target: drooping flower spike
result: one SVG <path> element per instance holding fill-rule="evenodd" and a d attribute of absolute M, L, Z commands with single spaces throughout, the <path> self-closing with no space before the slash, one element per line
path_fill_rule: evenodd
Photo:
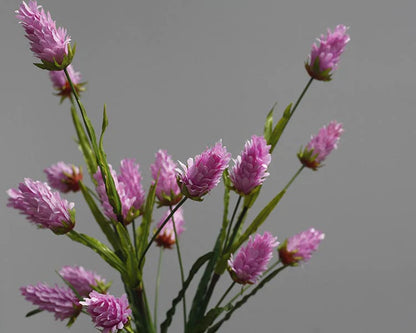
<path fill-rule="evenodd" d="M 66 193 L 70 191 L 77 192 L 80 188 L 79 182 L 83 179 L 83 175 L 81 169 L 75 166 L 67 164 L 61 161 L 45 169 L 44 172 L 46 173 L 49 185 L 53 188 L 63 193 Z"/>
<path fill-rule="evenodd" d="M 155 241 L 157 246 L 165 248 L 171 249 L 176 242 L 176 240 L 172 218 L 170 218 L 156 238 Z M 175 223 L 176 232 L 178 237 L 182 234 L 185 229 L 184 224 L 183 212 L 182 208 L 178 208 L 174 214 L 173 219 Z M 170 214 L 170 209 L 168 209 L 157 225 L 158 229 Z"/>
<path fill-rule="evenodd" d="M 280 261 L 285 265 L 296 266 L 301 262 L 306 262 L 310 260 L 312 253 L 316 251 L 321 241 L 325 238 L 325 234 L 320 231 L 310 228 L 310 229 L 302 232 L 293 236 L 285 241 L 278 249 Z"/>
<path fill-rule="evenodd" d="M 243 152 L 234 160 L 235 164 L 231 169 L 229 175 L 234 189 L 239 193 L 243 195 L 249 195 L 257 186 L 261 185 L 269 174 L 267 171 L 268 166 L 271 162 L 270 145 L 269 146 L 264 138 L 265 137 L 253 135 L 251 139 L 246 142 Z"/>
<path fill-rule="evenodd" d="M 315 43 L 312 46 L 311 52 L 309 56 L 308 62 L 305 63 L 305 68 L 311 77 L 317 80 L 326 81 L 330 81 L 333 72 L 338 66 L 341 54 L 342 54 L 346 45 L 350 40 L 349 36 L 346 32 L 348 28 L 343 25 L 338 25 L 332 33 L 329 28 L 328 31 L 327 36 L 321 35 L 320 39 L 318 39 L 319 45 L 318 47 Z"/>
<path fill-rule="evenodd" d="M 53 88 L 57 91 L 56 95 L 61 97 L 61 102 L 66 98 L 70 97 L 72 93 L 72 90 L 65 74 L 63 70 L 59 71 L 49 71 L 49 75 L 53 85 Z M 81 82 L 82 78 L 80 72 L 76 72 L 71 63 L 67 68 L 68 73 L 75 89 L 78 94 L 83 91 L 85 91 L 85 82 Z"/>
<path fill-rule="evenodd" d="M 89 298 L 85 298 L 79 303 L 87 307 L 87 311 L 90 315 L 96 327 L 103 329 L 102 333 L 115 333 L 124 328 L 129 322 L 129 318 L 132 312 L 129 306 L 126 294 L 124 294 L 119 298 L 109 294 L 101 294 L 93 290 L 89 295 Z"/>
<path fill-rule="evenodd" d="M 75 319 L 81 311 L 82 307 L 79 302 L 74 292 L 68 287 L 59 287 L 57 286 L 51 287 L 44 283 L 39 283 L 36 285 L 29 285 L 20 288 L 21 293 L 25 298 L 28 301 L 35 305 L 40 309 L 54 313 L 55 318 L 56 320 Z"/>
<path fill-rule="evenodd" d="M 298 153 L 298 157 L 303 165 L 314 170 L 322 166 L 322 163 L 333 150 L 336 149 L 341 135 L 344 131 L 341 123 L 337 123 L 336 121 L 331 121 L 328 125 L 321 128 L 316 136 L 312 136 L 311 139 L 305 148 Z"/>
<path fill-rule="evenodd" d="M 35 64 L 41 68 L 51 70 L 62 70 L 70 64 L 72 60 L 74 50 L 70 45 L 70 36 L 67 35 L 67 30 L 61 27 L 56 27 L 55 21 L 53 21 L 49 12 L 45 12 L 42 6 L 38 6 L 37 1 L 31 1 L 27 4 L 23 1 L 19 8 L 16 12 L 16 16 L 19 20 L 25 31 L 30 43 L 31 49 L 35 56 L 41 60 L 43 64 Z"/>
<path fill-rule="evenodd" d="M 63 266 L 59 272 L 60 276 L 73 287 L 80 296 L 88 296 L 90 292 L 94 290 L 98 290 L 104 294 L 110 285 L 105 283 L 107 282 L 101 276 L 96 273 L 92 271 L 86 270 L 81 266 Z"/>
<path fill-rule="evenodd" d="M 201 154 L 187 160 L 187 166 L 180 162 L 179 162 L 183 170 L 178 169 L 178 183 L 184 195 L 194 200 L 200 200 L 220 182 L 223 171 L 226 169 L 231 158 L 231 154 L 227 152 L 226 148 L 220 140 L 213 148 L 208 148 Z"/>
<path fill-rule="evenodd" d="M 75 212 L 73 203 L 61 198 L 59 192 L 53 192 L 47 184 L 39 181 L 34 181 L 29 178 L 25 178 L 24 182 L 19 184 L 18 189 L 9 189 L 7 192 L 9 197 L 7 206 L 20 210 L 21 213 L 27 216 L 27 219 L 42 228 L 47 228 L 58 234 L 64 234 L 72 230 L 75 224 Z"/>
<path fill-rule="evenodd" d="M 253 239 L 251 236 L 246 246 L 241 248 L 234 258 L 232 254 L 228 261 L 229 271 L 232 278 L 235 282 L 242 284 L 254 284 L 266 269 L 268 264 L 272 257 L 273 249 L 277 247 L 279 244 L 277 237 L 273 237 L 271 233 L 266 232 L 262 235 L 258 234 Z"/>

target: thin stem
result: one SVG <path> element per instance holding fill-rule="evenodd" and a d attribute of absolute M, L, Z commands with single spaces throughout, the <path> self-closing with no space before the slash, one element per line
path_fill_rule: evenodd
<path fill-rule="evenodd" d="M 155 291 L 154 308 L 154 326 L 156 329 L 157 325 L 157 321 L 158 303 L 159 290 L 160 280 L 160 276 L 161 268 L 163 253 L 163 249 L 161 246 L 160 250 L 158 263 L 156 281 Z"/>
<path fill-rule="evenodd" d="M 221 303 L 232 289 L 236 283 L 234 280 L 233 282 L 229 287 L 221 298 L 216 305 L 215 308 L 219 307 L 219 306 Z"/>
<path fill-rule="evenodd" d="M 283 191 L 286 191 L 297 177 L 305 167 L 306 166 L 302 165 L 292 178 L 290 180 L 284 188 Z"/>
<path fill-rule="evenodd" d="M 309 87 L 314 79 L 312 78 L 310 78 L 308 82 L 300 95 L 297 100 L 291 112 L 290 116 L 292 116 L 295 111 L 297 108 L 300 102 L 304 96 Z"/>
<path fill-rule="evenodd" d="M 241 195 L 240 195 L 237 202 L 233 212 L 232 217 L 229 224 L 225 240 L 225 244 L 224 248 L 225 250 L 228 246 L 228 243 L 231 230 L 231 227 L 237 211 L 241 201 L 242 197 Z"/>
<path fill-rule="evenodd" d="M 163 228 L 176 211 L 184 204 L 187 199 L 187 197 L 186 197 L 180 201 L 171 212 L 157 230 L 152 237 L 144 251 L 139 261 L 139 263 L 138 267 L 141 267 L 142 262 L 147 252 L 154 241 Z"/>
<path fill-rule="evenodd" d="M 184 276 L 184 272 L 181 254 L 176 226 L 174 219 L 174 214 L 172 214 L 172 223 L 175 237 L 176 247 L 178 258 L 179 265 L 181 278 L 182 288 L 184 288 L 185 277 Z M 187 318 L 186 298 L 184 294 L 183 299 L 183 311 L 184 327 L 186 326 Z M 172 212 L 172 206 L 170 206 L 170 208 L 171 214 Z"/>
<path fill-rule="evenodd" d="M 135 248 L 135 255 L 137 259 L 137 249 L 138 251 L 137 243 L 136 226 L 135 219 L 133 219 L 132 222 L 133 238 L 134 250 Z"/>
<path fill-rule="evenodd" d="M 229 240 L 224 252 L 225 253 L 230 250 L 240 227 L 249 208 L 248 206 L 244 206 L 234 227 L 233 232 Z"/>

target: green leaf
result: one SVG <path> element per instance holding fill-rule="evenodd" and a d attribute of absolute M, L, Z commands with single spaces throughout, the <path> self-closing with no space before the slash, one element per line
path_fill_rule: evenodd
<path fill-rule="evenodd" d="M 90 248 L 102 257 L 107 263 L 118 271 L 123 275 L 126 273 L 126 270 L 123 263 L 115 253 L 107 246 L 96 239 L 87 235 L 78 233 L 72 230 L 66 234 L 70 239 L 86 246 Z"/>
<path fill-rule="evenodd" d="M 25 317 L 30 317 L 39 313 L 43 312 L 43 310 L 39 308 L 32 310 L 25 315 Z"/>
<path fill-rule="evenodd" d="M 229 309 L 229 307 L 220 307 L 218 308 L 214 308 L 209 311 L 208 312 L 204 317 L 196 326 L 194 330 L 197 333 L 201 333 L 205 332 L 208 327 L 214 322 L 216 318 L 224 312 L 224 310 Z"/>
<path fill-rule="evenodd" d="M 220 237 L 221 248 L 226 245 L 224 244 L 225 240 L 227 227 L 230 221 L 228 219 L 228 215 L 230 196 L 230 188 L 231 182 L 228 175 L 228 170 L 226 169 L 223 174 L 224 188 L 225 186 L 224 192 L 224 196 L 223 200 L 224 202 L 223 219 L 222 228 L 221 232 Z"/>
<path fill-rule="evenodd" d="M 129 286 L 134 287 L 138 285 L 140 281 L 138 274 L 138 263 L 136 255 L 135 250 L 131 242 L 129 234 L 125 226 L 120 223 L 117 223 L 116 227 L 120 240 L 122 249 L 124 253 L 126 260 L 126 265 L 127 281 L 124 277 L 124 281 L 128 283 Z"/>
<path fill-rule="evenodd" d="M 267 115 L 264 127 L 264 137 L 266 140 L 266 142 L 269 142 L 270 139 L 272 134 L 273 128 L 273 113 L 277 103 L 275 103 Z"/>
<path fill-rule="evenodd" d="M 161 333 L 166 333 L 171 323 L 176 310 L 176 306 L 180 303 L 184 296 L 186 291 L 195 275 L 204 264 L 212 258 L 214 252 L 209 252 L 197 259 L 191 268 L 191 269 L 187 278 L 184 282 L 183 287 L 179 292 L 176 298 L 172 300 L 172 304 L 171 308 L 167 311 L 166 315 L 166 319 L 162 323 L 160 326 L 161 330 Z"/>
<path fill-rule="evenodd" d="M 276 125 L 274 129 L 268 142 L 271 146 L 270 153 L 272 153 L 280 138 L 285 128 L 291 117 L 291 112 L 292 104 L 291 102 L 285 109 L 281 118 Z"/>

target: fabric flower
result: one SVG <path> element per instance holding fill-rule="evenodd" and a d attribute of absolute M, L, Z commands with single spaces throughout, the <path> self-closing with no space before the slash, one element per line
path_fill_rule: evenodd
<path fill-rule="evenodd" d="M 63 266 L 59 272 L 59 275 L 73 287 L 77 291 L 79 295 L 83 296 L 87 296 L 94 289 L 100 286 L 104 286 L 106 282 L 103 278 L 96 273 L 92 271 L 85 270 L 82 266 Z"/>
<path fill-rule="evenodd" d="M 305 65 L 306 70 L 312 78 L 323 81 L 331 81 L 332 71 L 336 70 L 338 63 L 346 45 L 350 41 L 350 37 L 346 32 L 348 28 L 343 25 L 338 25 L 332 33 L 329 28 L 328 31 L 327 36 L 321 35 L 318 46 L 314 43 L 312 47 L 308 62 Z"/>
<path fill-rule="evenodd" d="M 83 179 L 83 175 L 80 169 L 76 166 L 67 164 L 61 161 L 44 170 L 47 176 L 48 182 L 51 187 L 61 192 L 66 193 L 70 191 L 77 192 L 80 188 L 79 182 Z"/>
<path fill-rule="evenodd" d="M 279 253 L 280 261 L 285 265 L 295 266 L 302 262 L 306 262 L 310 260 L 312 253 L 316 251 L 321 241 L 325 238 L 325 234 L 320 231 L 310 228 L 310 229 L 295 235 L 290 238 L 283 243 L 279 248 Z"/>
<path fill-rule="evenodd" d="M 180 200 L 182 196 L 181 191 L 177 183 L 177 171 L 176 173 L 177 164 L 173 161 L 171 157 L 166 150 L 159 150 L 155 156 L 155 162 L 150 167 L 152 175 L 153 181 L 153 185 L 157 179 L 156 192 L 156 196 L 158 199 L 160 205 L 165 205 L 169 206 L 177 204 Z"/>
<path fill-rule="evenodd" d="M 222 142 L 218 141 L 213 148 L 208 148 L 201 154 L 196 156 L 194 159 L 190 158 L 187 161 L 187 166 L 180 162 L 179 162 L 183 170 L 178 169 L 178 180 L 182 193 L 189 198 L 196 200 L 201 200 L 201 197 L 208 193 L 211 190 L 220 182 L 223 171 L 226 169 L 231 158 L 231 154 L 226 151 L 226 147 L 222 146 Z"/>
<path fill-rule="evenodd" d="M 271 233 L 265 231 L 264 235 L 257 234 L 254 239 L 251 236 L 246 246 L 241 248 L 234 259 L 233 254 L 228 261 L 229 271 L 233 280 L 241 284 L 254 284 L 262 273 L 266 270 L 268 264 L 272 257 L 273 249 L 279 245 L 277 237 L 273 237 Z"/>
<path fill-rule="evenodd" d="M 343 132 L 342 124 L 332 121 L 328 125 L 321 128 L 316 136 L 312 136 L 311 139 L 303 151 L 302 150 L 298 153 L 298 157 L 303 165 L 314 170 L 322 166 L 321 164 L 333 150 L 337 148 L 337 145 L 341 135 Z"/>
<path fill-rule="evenodd" d="M 76 318 L 81 311 L 82 307 L 73 291 L 67 287 L 59 287 L 55 285 L 55 287 L 51 287 L 44 283 L 39 283 L 36 285 L 29 285 L 20 288 L 21 293 L 25 298 L 26 300 L 39 307 L 39 309 L 54 313 L 55 319 L 58 320 L 72 319 Z"/>
<path fill-rule="evenodd" d="M 102 328 L 104 333 L 115 333 L 124 328 L 128 324 L 131 311 L 127 298 L 125 294 L 118 298 L 109 294 L 101 294 L 93 290 L 89 295 L 89 298 L 85 298 L 79 303 L 87 307 L 87 311 L 91 316 L 94 323 L 97 328 Z"/>
<path fill-rule="evenodd" d="M 53 85 L 53 88 L 57 91 L 56 95 L 61 96 L 61 102 L 66 98 L 70 97 L 72 93 L 71 87 L 63 70 L 59 71 L 49 71 L 49 75 Z M 82 80 L 80 72 L 76 72 L 71 64 L 66 68 L 76 91 L 78 94 L 86 89 L 84 87 L 85 83 L 80 81 Z"/>
<path fill-rule="evenodd" d="M 118 181 L 124 185 L 126 196 L 130 198 L 134 198 L 133 202 L 133 206 L 136 210 L 140 210 L 144 204 L 145 198 L 145 192 L 141 184 L 141 174 L 139 170 L 139 164 L 135 163 L 135 159 L 122 159 L 120 169 L 120 174 L 118 177 Z"/>
<path fill-rule="evenodd" d="M 245 147 L 241 154 L 234 161 L 235 164 L 230 171 L 230 179 L 233 184 L 235 190 L 242 195 L 249 195 L 257 186 L 261 185 L 269 174 L 267 171 L 268 166 L 271 161 L 270 147 L 262 136 L 257 136 L 253 135 L 250 141 L 246 142 Z"/>
<path fill-rule="evenodd" d="M 29 178 L 25 178 L 24 182 L 19 184 L 18 189 L 9 189 L 7 192 L 9 197 L 7 206 L 20 210 L 22 214 L 26 215 L 28 220 L 43 228 L 51 229 L 55 234 L 63 234 L 72 230 L 75 224 L 75 216 L 74 203 L 61 199 L 59 192 L 52 192 L 50 187 L 45 183 L 34 181 Z"/>
<path fill-rule="evenodd" d="M 31 49 L 36 57 L 52 66 L 56 62 L 57 64 L 56 69 L 62 69 L 68 65 L 71 61 L 68 57 L 70 46 L 70 36 L 67 35 L 67 30 L 61 27 L 57 28 L 55 21 L 53 21 L 49 12 L 45 12 L 42 6 L 38 6 L 37 1 L 31 1 L 27 4 L 23 1 L 19 8 L 16 12 L 16 16 L 19 20 L 25 31 L 30 43 Z M 60 68 L 59 64 L 64 67 Z"/>
<path fill-rule="evenodd" d="M 156 238 L 155 241 L 158 246 L 171 249 L 176 242 L 175 234 L 174 229 L 174 225 L 171 217 L 168 222 L 164 226 L 161 231 Z M 178 208 L 178 210 L 174 213 L 173 218 L 175 225 L 177 236 L 180 236 L 183 232 L 185 230 L 184 225 L 183 211 L 182 208 Z M 162 225 L 171 212 L 169 208 L 166 212 L 160 221 L 157 225 L 158 229 Z"/>

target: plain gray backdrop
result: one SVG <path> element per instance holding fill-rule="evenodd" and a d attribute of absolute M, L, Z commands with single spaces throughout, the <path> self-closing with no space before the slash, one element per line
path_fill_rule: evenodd
<path fill-rule="evenodd" d="M 276 234 L 281 240 L 312 226 L 324 231 L 327 237 L 309 263 L 285 271 L 223 326 L 223 332 L 334 333 L 413 333 L 416 326 L 416 181 L 415 78 L 416 44 L 415 2 L 411 0 L 317 0 L 313 1 L 241 0 L 45 0 L 40 3 L 51 12 L 58 25 L 66 27 L 77 46 L 74 66 L 88 83 L 83 99 L 93 123 L 99 126 L 103 104 L 107 103 L 110 125 L 104 141 L 108 159 L 118 169 L 121 158 L 134 157 L 140 163 L 146 189 L 150 183 L 149 167 L 158 148 L 166 148 L 175 160 L 185 161 L 221 138 L 235 158 L 251 134 L 261 134 L 265 116 L 275 101 L 280 111 L 297 97 L 308 80 L 303 64 L 316 37 L 340 23 L 350 26 L 351 39 L 331 83 L 314 82 L 294 116 L 272 158 L 269 178 L 249 219 L 277 193 L 299 167 L 296 153 L 321 126 L 332 120 L 343 122 L 345 131 L 339 146 L 319 171 L 304 170 L 262 228 Z M 60 105 L 53 93 L 47 72 L 37 69 L 22 28 L 18 24 L 13 12 L 20 5 L 18 0 L 0 0 L 0 106 L 1 198 L 0 267 L 0 332 L 68 332 L 64 322 L 55 321 L 49 312 L 25 319 L 24 314 L 34 308 L 19 294 L 19 286 L 43 281 L 51 284 L 60 282 L 54 271 L 65 265 L 82 265 L 113 281 L 112 294 L 124 293 L 119 278 L 96 254 L 62 236 L 56 236 L 48 230 L 38 230 L 16 211 L 6 207 L 8 188 L 14 187 L 26 177 L 45 181 L 44 168 L 60 160 L 83 165 L 82 157 L 75 145 L 68 101 Z M 220 224 L 222 189 L 222 184 L 205 198 L 205 203 L 188 202 L 185 207 L 186 231 L 181 239 L 185 268 L 188 272 L 193 261 L 212 247 Z M 159 316 L 161 320 L 180 284 L 175 252 L 169 252 L 164 259 Z M 79 194 L 69 194 L 68 199 L 76 203 L 77 230 L 103 239 Z M 146 263 L 146 282 L 152 296 L 158 251 L 153 248 Z M 95 332 L 90 319 L 82 314 L 70 332 Z M 182 317 L 179 309 L 171 332 L 182 332 Z M 225 275 L 218 287 L 220 294 L 230 283 Z"/>

